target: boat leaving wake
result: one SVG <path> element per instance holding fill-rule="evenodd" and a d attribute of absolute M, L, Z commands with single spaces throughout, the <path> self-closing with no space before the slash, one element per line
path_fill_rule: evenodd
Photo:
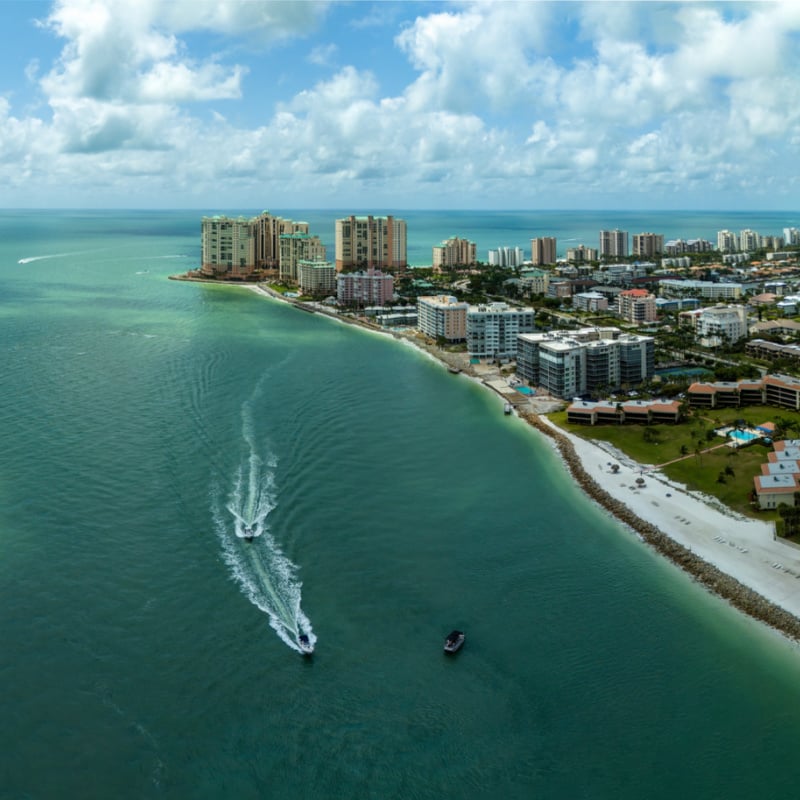
<path fill-rule="evenodd" d="M 297 577 L 298 568 L 284 553 L 270 530 L 267 518 L 277 503 L 277 489 L 275 481 L 277 462 L 274 454 L 262 459 L 257 450 L 248 402 L 243 408 L 243 433 L 248 453 L 235 474 L 232 486 L 223 502 L 223 490 L 214 491 L 213 511 L 215 526 L 222 545 L 224 556 L 234 579 L 251 602 L 268 615 L 270 625 L 289 647 L 300 653 L 304 652 L 299 643 L 301 635 L 307 636 L 312 649 L 316 640 L 310 621 L 301 608 L 301 583 Z"/>

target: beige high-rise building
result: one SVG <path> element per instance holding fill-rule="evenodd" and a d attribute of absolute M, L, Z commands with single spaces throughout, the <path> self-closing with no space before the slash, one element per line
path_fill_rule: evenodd
<path fill-rule="evenodd" d="M 265 211 L 256 217 L 250 218 L 241 217 L 233 218 L 225 216 L 203 217 L 201 229 L 202 259 L 201 272 L 209 276 L 240 278 L 251 278 L 257 273 L 279 270 L 281 259 L 281 237 L 288 235 L 306 236 L 319 242 L 318 237 L 309 237 L 309 226 L 307 222 L 296 222 L 278 217 Z M 288 248 L 286 253 L 287 267 L 292 280 L 296 280 L 296 262 L 299 257 L 325 258 L 325 251 L 322 245 L 321 256 L 319 249 Z"/>
<path fill-rule="evenodd" d="M 232 218 L 226 216 L 202 217 L 201 230 L 202 262 L 200 271 L 205 275 L 215 277 L 224 276 L 236 278 L 243 278 L 252 274 L 255 268 L 255 236 L 253 222 L 244 217 Z"/>
<path fill-rule="evenodd" d="M 406 221 L 391 217 L 351 216 L 336 220 L 335 227 L 335 263 L 337 271 L 357 269 L 382 269 L 390 272 L 404 270 L 407 265 L 407 236 Z"/>
<path fill-rule="evenodd" d="M 657 317 L 656 297 L 646 290 L 640 289 L 623 290 L 618 296 L 618 312 L 624 320 L 637 324 L 655 321 Z"/>
<path fill-rule="evenodd" d="M 600 258 L 619 257 L 628 257 L 628 231 L 614 230 L 600 230 Z"/>
<path fill-rule="evenodd" d="M 531 254 L 532 264 L 536 266 L 552 264 L 556 263 L 557 253 L 557 241 L 555 237 L 531 238 Z"/>
<path fill-rule="evenodd" d="M 475 243 L 458 237 L 451 237 L 432 249 L 432 267 L 438 270 L 464 266 L 473 266 L 477 260 L 477 249 Z"/>
<path fill-rule="evenodd" d="M 651 233 L 642 233 L 640 234 L 634 234 L 632 238 L 633 246 L 633 256 L 640 257 L 652 257 L 663 254 L 664 250 L 664 236 Z"/>
<path fill-rule="evenodd" d="M 254 225 L 255 245 L 255 265 L 258 270 L 278 270 L 280 261 L 280 236 L 286 234 L 309 233 L 309 226 L 307 222 L 297 222 L 272 215 L 269 211 L 265 211 L 251 221 Z"/>
<path fill-rule="evenodd" d="M 326 251 L 318 236 L 301 232 L 281 234 L 279 238 L 280 255 L 279 266 L 280 280 L 290 283 L 298 283 L 298 261 L 324 261 L 326 257 Z"/>

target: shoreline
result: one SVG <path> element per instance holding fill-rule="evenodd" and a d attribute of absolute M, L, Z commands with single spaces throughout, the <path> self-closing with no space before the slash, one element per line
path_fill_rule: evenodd
<path fill-rule="evenodd" d="M 596 442 L 579 438 L 559 428 L 546 417 L 547 398 L 538 412 L 536 402 L 515 392 L 515 412 L 521 420 L 551 441 L 570 475 L 587 497 L 640 537 L 649 546 L 717 596 L 750 617 L 774 629 L 795 645 L 800 644 L 800 548 L 776 539 L 770 524 L 741 516 L 667 479 L 656 469 L 651 470 Z M 387 336 L 414 347 L 448 368 L 458 367 L 465 376 L 478 382 L 505 401 L 509 400 L 488 377 L 500 377 L 497 370 L 473 370 L 465 353 L 449 353 L 416 337 L 382 329 L 284 296 L 262 285 L 226 281 L 223 285 L 243 286 L 254 292 L 365 330 Z M 611 469 L 612 463 L 620 467 L 617 473 Z"/>

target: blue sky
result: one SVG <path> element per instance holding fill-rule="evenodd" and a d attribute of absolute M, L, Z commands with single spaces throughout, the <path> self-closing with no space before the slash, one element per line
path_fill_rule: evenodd
<path fill-rule="evenodd" d="M 642 2 L 270 2 L 266 0 L 0 0 L 0 205 L 7 207 L 275 208 L 438 209 L 800 209 L 800 2 L 712 3 Z"/>

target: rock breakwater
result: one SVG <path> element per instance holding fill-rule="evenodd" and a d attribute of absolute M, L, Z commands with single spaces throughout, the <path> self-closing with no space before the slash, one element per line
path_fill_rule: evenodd
<path fill-rule="evenodd" d="M 543 421 L 539 415 L 520 410 L 519 416 L 536 429 L 553 440 L 572 476 L 587 495 L 616 518 L 636 532 L 645 542 L 682 569 L 715 594 L 731 603 L 734 607 L 755 619 L 770 626 L 792 640 L 800 642 L 800 619 L 706 561 L 653 525 L 640 517 L 601 487 L 587 472 L 568 437 Z"/>

